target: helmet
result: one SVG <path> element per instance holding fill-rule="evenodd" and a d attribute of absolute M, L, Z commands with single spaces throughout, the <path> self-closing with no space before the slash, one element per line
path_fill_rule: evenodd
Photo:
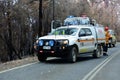
<path fill-rule="evenodd" d="M 106 31 L 109 29 L 106 25 L 105 30 Z"/>

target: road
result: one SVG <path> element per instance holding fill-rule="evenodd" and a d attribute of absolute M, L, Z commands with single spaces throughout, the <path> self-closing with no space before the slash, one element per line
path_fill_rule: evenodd
<path fill-rule="evenodd" d="M 109 50 L 108 52 L 109 56 L 104 56 L 100 58 L 96 59 L 91 57 L 92 56 L 83 56 L 79 57 L 77 62 L 75 63 L 69 63 L 63 59 L 57 59 L 59 58 L 51 59 L 47 60 L 47 62 L 43 63 L 40 62 L 24 66 L 1 72 L 0 73 L 0 80 L 120 80 L 119 73 L 120 75 L 120 46 L 118 43 L 117 46 L 113 48 L 109 48 Z"/>

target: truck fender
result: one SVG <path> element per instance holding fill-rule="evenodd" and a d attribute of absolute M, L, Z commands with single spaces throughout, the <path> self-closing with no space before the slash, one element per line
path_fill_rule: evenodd
<path fill-rule="evenodd" d="M 69 47 L 74 47 L 78 50 L 76 51 L 79 52 L 79 49 L 77 44 L 74 44 Z"/>

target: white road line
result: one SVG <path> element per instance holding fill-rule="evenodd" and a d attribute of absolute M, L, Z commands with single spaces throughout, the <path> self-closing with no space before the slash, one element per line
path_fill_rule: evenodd
<path fill-rule="evenodd" d="M 101 67 L 96 70 L 94 74 L 92 74 L 92 76 L 87 80 L 92 80 L 103 67 L 109 62 L 116 56 L 119 54 L 117 53 L 113 55 L 102 65 L 101 66 Z"/>
<path fill-rule="evenodd" d="M 108 60 L 108 58 L 106 59 L 97 66 L 85 76 L 82 80 L 87 80 L 96 70 Z"/>
<path fill-rule="evenodd" d="M 0 74 L 3 73 L 13 70 L 18 69 L 25 67 L 38 63 L 39 62 L 35 62 L 33 63 L 32 63 L 20 66 L 13 68 L 6 70 L 0 71 Z"/>
<path fill-rule="evenodd" d="M 109 62 L 116 56 L 120 53 L 120 51 L 119 51 L 115 53 L 106 59 L 97 66 L 90 72 L 81 80 L 92 80 L 103 67 Z"/>
<path fill-rule="evenodd" d="M 17 69 L 23 68 L 28 66 L 33 65 L 39 62 L 33 62 L 35 63 L 31 63 L 24 65 L 20 66 L 9 69 L 1 71 L 0 70 L 0 74 L 3 73 Z M 53 58 L 49 58 L 46 60 L 57 59 L 55 58 L 51 57 Z"/>

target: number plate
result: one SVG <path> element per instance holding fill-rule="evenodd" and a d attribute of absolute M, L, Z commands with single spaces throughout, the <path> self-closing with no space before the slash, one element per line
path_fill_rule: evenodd
<path fill-rule="evenodd" d="M 52 48 L 49 46 L 43 46 L 43 49 L 47 49 L 48 50 Z"/>

